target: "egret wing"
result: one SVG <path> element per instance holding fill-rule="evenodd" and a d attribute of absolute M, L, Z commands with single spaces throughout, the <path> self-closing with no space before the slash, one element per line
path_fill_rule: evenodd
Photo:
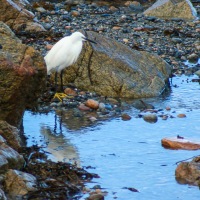
<path fill-rule="evenodd" d="M 47 72 L 53 71 L 58 69 L 57 68 L 65 63 L 67 68 L 68 64 L 68 63 L 66 58 L 70 51 L 71 41 L 70 42 L 69 37 L 64 37 L 56 43 L 44 58 L 46 62 L 47 68 Z"/>

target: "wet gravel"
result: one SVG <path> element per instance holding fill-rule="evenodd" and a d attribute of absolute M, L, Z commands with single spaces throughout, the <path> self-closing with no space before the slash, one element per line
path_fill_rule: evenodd
<path fill-rule="evenodd" d="M 162 19 L 154 17 L 146 17 L 141 13 L 152 4 L 148 2 L 138 5 L 125 6 L 123 2 L 122 5 L 100 5 L 93 3 L 78 3 L 79 1 L 75 2 L 67 1 L 56 3 L 46 1 L 46 2 L 39 1 L 32 4 L 31 10 L 36 15 L 35 20 L 42 24 L 46 29 L 49 34 L 48 36 L 41 38 L 37 38 L 37 40 L 32 39 L 27 35 L 21 36 L 21 39 L 26 43 L 33 46 L 41 52 L 44 57 L 47 51 L 47 44 L 53 44 L 61 38 L 61 37 L 69 35 L 73 32 L 78 30 L 93 31 L 97 32 L 100 34 L 107 36 L 127 45 L 131 48 L 141 51 L 146 51 L 156 53 L 166 61 L 173 66 L 174 70 L 178 73 L 184 73 L 187 68 L 183 64 L 187 59 L 196 64 L 200 55 L 200 20 L 186 21 L 182 19 L 175 18 L 171 19 Z M 200 8 L 198 4 L 194 4 L 199 14 Z M 191 70 L 185 73 L 193 73 Z"/>
<path fill-rule="evenodd" d="M 34 46 L 34 48 L 40 51 L 44 57 L 49 49 L 49 45 L 54 44 L 61 38 L 68 35 L 77 30 L 94 31 L 98 33 L 114 39 L 125 44 L 131 48 L 141 51 L 153 52 L 161 57 L 173 67 L 173 72 L 175 76 L 183 74 L 190 75 L 200 69 L 200 61 L 198 64 L 198 58 L 200 58 L 200 20 L 187 21 L 182 19 L 172 18 L 174 19 L 162 19 L 154 17 L 146 17 L 141 13 L 153 3 L 147 2 L 129 6 L 125 6 L 124 2 L 121 4 L 108 4 L 101 5 L 94 3 L 84 3 L 80 1 L 60 1 L 59 3 L 44 1 L 34 1 L 29 9 L 36 15 L 35 20 L 42 24 L 47 30 L 45 33 L 35 34 L 20 32 L 16 33 L 24 43 Z M 110 99 L 105 97 L 101 97 L 94 93 L 80 91 L 73 85 L 69 87 L 73 92 L 73 94 L 68 94 L 66 98 L 61 102 L 55 99 L 52 101 L 54 93 L 53 84 L 49 82 L 48 89 L 38 101 L 40 106 L 36 110 L 40 112 L 48 112 L 51 110 L 61 110 L 65 111 L 72 108 L 73 109 L 72 116 L 83 118 L 85 112 L 95 110 L 92 108 L 84 108 L 84 104 L 87 99 L 93 99 L 97 101 L 101 107 L 97 109 L 94 115 L 86 116 L 86 121 L 93 122 L 100 118 L 102 119 L 117 116 L 122 116 L 122 119 L 126 120 L 130 117 L 123 115 L 123 111 L 129 107 L 129 104 L 119 99 Z M 134 106 L 140 110 L 149 109 L 147 104 L 137 101 Z M 187 64 L 188 60 L 193 63 L 189 68 Z M 200 7 L 196 4 L 197 11 L 199 11 Z M 87 111 L 83 109 L 88 109 Z"/>

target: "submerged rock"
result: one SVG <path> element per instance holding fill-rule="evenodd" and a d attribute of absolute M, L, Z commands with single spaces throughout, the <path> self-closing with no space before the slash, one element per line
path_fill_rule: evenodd
<path fill-rule="evenodd" d="M 94 91 L 98 94 L 105 96 L 120 97 L 137 98 L 157 96 L 161 94 L 165 88 L 172 69 L 167 63 L 158 56 L 144 51 L 138 52 L 140 51 L 133 50 L 123 44 L 94 32 L 85 33 L 90 39 L 94 40 L 98 43 L 91 46 L 92 45 L 86 43 L 79 58 L 78 62 L 74 65 L 66 69 L 64 74 L 64 81 L 66 85 L 71 82 L 75 84 L 80 89 Z"/>
<path fill-rule="evenodd" d="M 198 156 L 199 157 L 195 157 L 192 161 L 188 162 L 181 162 L 177 167 L 175 173 L 176 179 L 179 183 L 184 184 L 190 184 L 200 186 L 200 178 L 199 180 L 200 174 L 200 157 Z"/>
<path fill-rule="evenodd" d="M 152 123 L 156 123 L 158 119 L 157 115 L 155 114 L 145 114 L 143 117 L 143 119 L 147 122 Z"/>

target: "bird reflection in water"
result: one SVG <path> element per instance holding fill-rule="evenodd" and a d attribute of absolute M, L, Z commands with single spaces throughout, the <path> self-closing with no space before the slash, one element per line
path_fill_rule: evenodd
<path fill-rule="evenodd" d="M 55 114 L 55 122 L 53 127 L 44 125 L 42 126 L 40 131 L 41 133 L 44 137 L 44 142 L 46 142 L 47 146 L 45 150 L 50 153 L 48 157 L 52 160 L 57 162 L 59 161 L 68 162 L 80 166 L 80 160 L 78 152 L 75 146 L 72 145 L 74 144 L 71 144 L 70 140 L 65 137 L 63 133 L 62 122 L 62 116 L 57 116 L 59 115 Z"/>

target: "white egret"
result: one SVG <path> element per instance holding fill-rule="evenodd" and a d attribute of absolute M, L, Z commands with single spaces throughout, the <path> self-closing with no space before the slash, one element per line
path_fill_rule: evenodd
<path fill-rule="evenodd" d="M 83 44 L 84 41 L 88 41 L 93 43 L 97 43 L 93 41 L 84 36 L 82 33 L 78 32 L 74 32 L 69 36 L 67 36 L 58 41 L 51 49 L 44 58 L 47 68 L 47 74 L 50 75 L 52 71 L 56 72 L 55 76 L 56 92 L 57 90 L 57 74 L 60 73 L 61 84 L 61 88 L 63 91 L 63 87 L 62 70 L 68 67 L 76 62 L 81 52 Z M 59 95 L 56 95 L 60 100 Z M 63 95 L 61 95 L 62 99 Z"/>

